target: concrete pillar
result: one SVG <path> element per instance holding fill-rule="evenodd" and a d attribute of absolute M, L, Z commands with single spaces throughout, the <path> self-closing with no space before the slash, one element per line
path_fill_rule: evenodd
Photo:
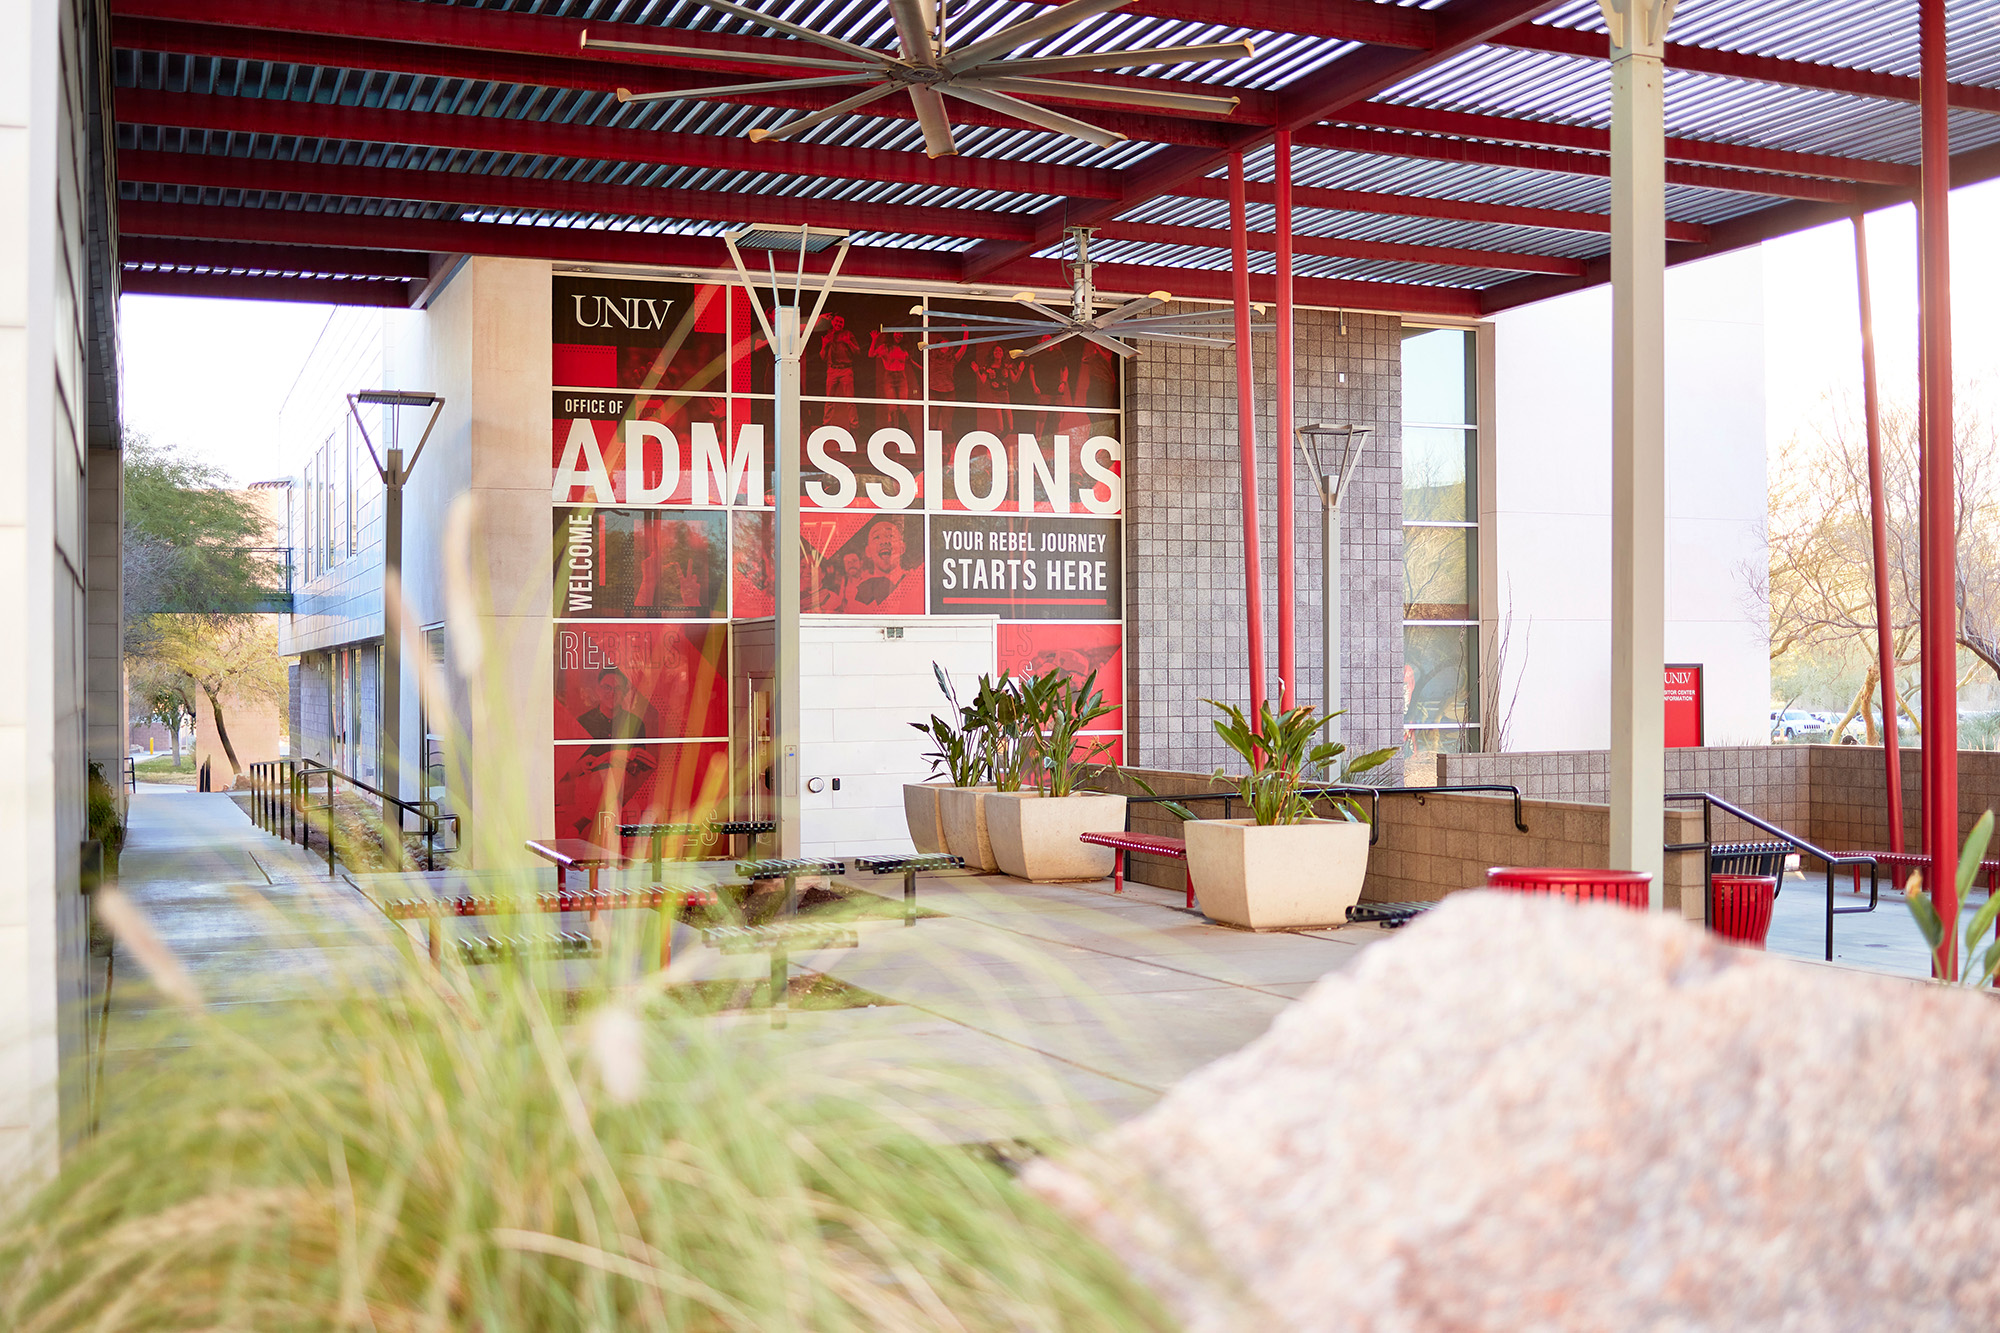
<path fill-rule="evenodd" d="M 1610 752 L 1611 864 L 1653 875 L 1653 910 L 1661 910 L 1663 887 L 1665 532 L 1664 309 L 1665 252 L 1663 43 L 1675 0 L 1599 0 L 1610 31 L 1613 104 L 1611 185 L 1613 318 L 1612 645 Z"/>

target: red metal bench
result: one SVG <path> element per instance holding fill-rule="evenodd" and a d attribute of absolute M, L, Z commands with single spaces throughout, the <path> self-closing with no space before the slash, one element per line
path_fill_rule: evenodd
<path fill-rule="evenodd" d="M 1909 871 L 1929 868 L 1930 856 L 1920 852 L 1889 852 L 1855 851 L 1840 854 L 1848 856 L 1869 857 L 1880 867 L 1887 867 L 1891 872 L 1891 881 L 1898 889 L 1906 882 Z M 1981 861 L 1981 869 L 1985 877 L 1988 894 L 1992 896 L 2000 886 L 2000 860 L 1989 859 Z M 1855 892 L 1860 892 L 1860 867 L 1857 863 L 1852 869 Z"/>
<path fill-rule="evenodd" d="M 1187 856 L 1185 840 L 1180 839 L 1121 831 L 1117 832 L 1087 832 L 1079 835 L 1080 842 L 1114 849 L 1114 892 L 1122 894 L 1129 855 L 1134 852 L 1179 860 L 1185 863 Z M 1195 905 L 1195 894 L 1190 869 L 1186 879 L 1186 907 L 1192 909 Z"/>
<path fill-rule="evenodd" d="M 448 916 L 497 916 L 587 911 L 593 920 L 600 911 L 635 909 L 657 910 L 661 914 L 663 934 L 661 964 L 663 969 L 671 963 L 671 928 L 673 920 L 695 907 L 715 907 L 720 900 L 714 890 L 705 888 L 667 888 L 656 886 L 644 890 L 575 892 L 564 889 L 523 898 L 473 894 L 393 900 L 382 905 L 386 916 L 395 920 L 422 919 L 427 921 L 427 946 L 432 962 L 439 961 L 443 952 L 439 919 Z"/>

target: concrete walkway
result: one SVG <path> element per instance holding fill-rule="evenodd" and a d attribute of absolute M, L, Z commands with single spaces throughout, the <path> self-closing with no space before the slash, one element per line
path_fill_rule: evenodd
<path fill-rule="evenodd" d="M 842 1076 L 946 1070 L 1010 1092 L 1006 1107 L 960 1100 L 950 1108 L 951 1132 L 969 1138 L 1084 1131 L 1142 1110 L 1181 1076 L 1255 1038 L 1292 999 L 1386 933 L 1372 926 L 1324 932 L 1253 934 L 1214 925 L 1180 907 L 1180 894 L 1138 885 L 1116 896 L 1108 884 L 1036 887 L 994 876 L 926 876 L 918 900 L 931 913 L 910 929 L 894 919 L 860 925 L 860 947 L 793 955 L 792 970 L 829 972 L 890 1002 L 874 1008 L 792 1013 L 780 1029 L 764 1013 L 729 1016 L 719 1022 L 775 1059 Z M 135 795 L 119 881 L 213 1004 L 281 1005 L 334 979 L 361 980 L 394 963 L 371 900 L 478 888 L 487 877 L 460 873 L 328 877 L 323 859 L 258 831 L 228 796 L 143 784 Z M 163 1004 L 128 951 L 119 946 L 108 1043 L 112 1072 L 172 1038 L 168 1029 L 136 1022 Z M 761 976 L 767 960 L 701 948 L 697 931 L 678 930 L 671 981 Z M 855 875 L 846 882 L 900 899 L 900 879 Z M 680 872 L 701 878 L 722 872 L 713 864 Z M 453 928 L 477 934 L 485 922 L 467 918 Z M 560 924 L 583 929 L 578 915 Z"/>

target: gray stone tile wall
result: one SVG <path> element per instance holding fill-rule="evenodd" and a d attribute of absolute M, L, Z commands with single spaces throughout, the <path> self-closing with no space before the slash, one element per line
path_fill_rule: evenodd
<path fill-rule="evenodd" d="M 1131 718 L 1128 762 L 1163 769 L 1208 771 L 1232 758 L 1212 733 L 1206 697 L 1248 703 L 1240 472 L 1234 349 L 1146 345 L 1128 368 L 1127 684 Z M 1400 452 L 1400 322 L 1393 317 L 1361 314 L 1330 312 L 1300 311 L 1296 320 L 1296 419 L 1299 423 L 1356 421 L 1376 427 L 1343 506 L 1342 657 L 1348 745 L 1357 750 L 1400 744 L 1402 737 L 1402 510 Z M 1296 627 L 1300 701 L 1318 704 L 1323 698 L 1320 641 L 1320 505 L 1303 460 L 1297 460 L 1295 495 Z M 1275 700 L 1278 691 L 1273 337 L 1255 337 L 1266 688 Z"/>

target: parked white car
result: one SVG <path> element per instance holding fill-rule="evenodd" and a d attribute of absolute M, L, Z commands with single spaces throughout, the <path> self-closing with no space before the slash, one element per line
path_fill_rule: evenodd
<path fill-rule="evenodd" d="M 1835 719 L 1821 721 L 1821 715 L 1803 709 L 1789 709 L 1784 711 L 1772 710 L 1770 714 L 1770 736 L 1773 741 L 1792 741 L 1802 736 L 1818 734 L 1826 731 Z"/>

